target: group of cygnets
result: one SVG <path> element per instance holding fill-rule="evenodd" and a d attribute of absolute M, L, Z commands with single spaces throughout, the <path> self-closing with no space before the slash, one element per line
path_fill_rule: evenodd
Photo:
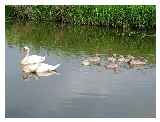
<path fill-rule="evenodd" d="M 45 59 L 46 58 L 41 56 L 35 55 L 29 55 L 30 51 L 30 50 L 26 45 L 23 49 L 23 55 L 24 55 L 21 61 L 21 63 L 22 71 L 26 73 L 37 73 L 37 74 L 39 73 L 40 74 L 54 71 L 61 65 L 59 64 L 53 66 L 46 63 L 44 63 Z"/>
<path fill-rule="evenodd" d="M 104 65 L 105 68 L 108 69 L 115 69 L 119 68 L 122 64 L 126 63 L 130 66 L 141 66 L 146 64 L 147 62 L 147 60 L 143 57 L 135 57 L 131 55 L 124 56 L 119 54 L 112 54 L 112 55 L 107 57 L 107 60 L 105 64 Z M 96 65 L 100 65 L 101 63 L 101 59 L 100 55 L 96 54 L 96 56 L 86 58 L 86 59 L 82 61 L 82 64 L 86 66 L 96 64 Z"/>
<path fill-rule="evenodd" d="M 46 58 L 41 56 L 35 55 L 29 55 L 30 51 L 30 50 L 26 45 L 23 49 L 23 55 L 24 55 L 21 61 L 21 63 L 22 71 L 26 73 L 44 73 L 50 73 L 57 70 L 56 69 L 61 65 L 59 64 L 54 65 L 50 65 L 46 63 L 44 63 L 45 59 Z M 144 65 L 148 62 L 147 61 L 146 59 L 142 57 L 138 58 L 130 55 L 125 56 L 118 54 L 112 54 L 112 55 L 107 57 L 107 60 L 105 65 L 103 66 L 107 69 L 117 69 L 121 64 L 128 63 L 126 64 L 133 66 L 140 65 Z M 94 55 L 96 56 L 89 57 L 82 61 L 82 64 L 86 66 L 91 65 L 100 65 L 101 63 L 101 58 L 99 54 Z"/>

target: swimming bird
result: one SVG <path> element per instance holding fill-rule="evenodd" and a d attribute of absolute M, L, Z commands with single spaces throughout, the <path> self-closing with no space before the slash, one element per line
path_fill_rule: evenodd
<path fill-rule="evenodd" d="M 116 62 L 117 59 L 116 58 L 117 54 L 113 54 L 112 56 L 107 58 L 108 62 Z"/>
<path fill-rule="evenodd" d="M 116 63 L 112 62 L 110 63 L 105 65 L 105 68 L 108 69 L 116 69 L 120 66 Z"/>
<path fill-rule="evenodd" d="M 36 55 L 30 55 L 29 56 L 30 50 L 26 45 L 23 49 L 24 56 L 22 60 L 21 59 L 21 63 L 22 65 L 33 64 L 40 63 L 45 61 L 45 57 L 40 56 Z"/>
<path fill-rule="evenodd" d="M 90 60 L 85 59 L 87 60 L 83 60 L 82 63 L 83 65 L 87 66 L 91 64 L 89 61 Z"/>
<path fill-rule="evenodd" d="M 146 63 L 146 61 L 142 61 L 138 59 L 130 59 L 128 62 L 129 65 L 145 65 Z"/>
<path fill-rule="evenodd" d="M 126 59 L 125 58 L 123 55 L 120 55 L 117 60 L 117 61 L 122 63 L 125 62 Z"/>
<path fill-rule="evenodd" d="M 135 57 L 131 55 L 127 55 L 124 61 L 126 63 L 128 63 L 131 59 L 135 59 Z"/>
<path fill-rule="evenodd" d="M 88 57 L 88 58 L 82 61 L 82 64 L 88 66 L 86 65 L 96 64 L 100 64 L 100 61 L 101 59 L 97 53 L 96 56 L 92 57 Z"/>

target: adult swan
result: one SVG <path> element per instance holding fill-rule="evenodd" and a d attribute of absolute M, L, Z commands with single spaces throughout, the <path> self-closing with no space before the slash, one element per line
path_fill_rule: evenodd
<path fill-rule="evenodd" d="M 35 64 L 41 63 L 45 61 L 45 57 L 40 56 L 36 55 L 30 55 L 29 57 L 30 50 L 26 45 L 23 49 L 23 52 L 24 56 L 22 60 L 21 59 L 21 63 L 22 65 Z"/>

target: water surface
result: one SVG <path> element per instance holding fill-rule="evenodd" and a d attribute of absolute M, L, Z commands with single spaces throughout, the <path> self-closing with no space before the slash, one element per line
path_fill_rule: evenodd
<path fill-rule="evenodd" d="M 105 28 L 81 26 L 63 26 L 49 23 L 45 24 L 16 24 L 6 23 L 6 117 L 155 117 L 156 107 L 156 76 L 155 53 L 155 39 L 154 35 L 150 34 L 136 32 L 128 33 L 119 33 L 114 30 L 108 30 Z M 53 75 L 46 77 L 42 77 L 38 78 L 32 77 L 24 80 L 19 64 L 21 59 L 21 48 L 26 45 L 30 47 L 32 54 L 42 55 L 46 56 L 46 62 L 53 65 L 59 63 L 63 64 L 57 69 L 59 75 Z M 136 56 L 144 56 L 149 61 L 148 64 L 142 67 L 134 68 L 130 68 L 126 65 L 120 68 L 118 72 L 115 72 L 111 70 L 106 70 L 104 67 L 107 55 L 114 53 L 125 55 L 130 54 Z M 101 55 L 102 60 L 101 65 L 84 66 L 80 64 L 82 60 L 89 56 L 95 55 L 98 51 Z"/>

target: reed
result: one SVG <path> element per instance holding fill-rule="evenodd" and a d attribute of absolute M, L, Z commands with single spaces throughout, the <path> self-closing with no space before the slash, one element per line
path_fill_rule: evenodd
<path fill-rule="evenodd" d="M 156 24 L 156 7 L 153 5 L 77 5 L 72 6 L 72 5 L 68 6 L 64 5 L 62 6 L 40 5 L 34 6 L 28 5 L 12 6 L 8 5 L 4 8 L 6 8 L 5 15 L 6 13 L 6 21 L 8 18 L 10 19 L 22 22 L 32 22 L 37 23 L 45 21 L 50 22 L 59 22 L 65 24 L 65 23 L 72 24 L 98 26 L 105 26 L 105 27 L 121 29 L 125 31 L 127 31 L 130 29 L 143 30 L 141 31 L 151 30 L 155 30 Z"/>

